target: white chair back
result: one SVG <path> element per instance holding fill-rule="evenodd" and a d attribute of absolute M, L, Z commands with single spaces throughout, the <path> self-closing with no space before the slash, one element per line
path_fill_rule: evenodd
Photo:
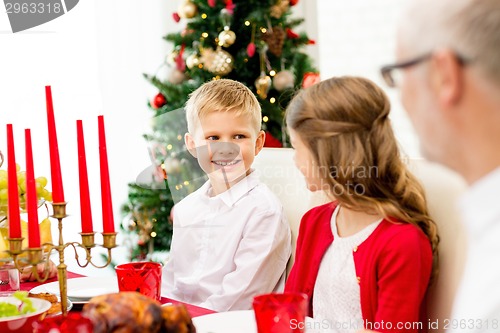
<path fill-rule="evenodd" d="M 442 322 L 450 317 L 455 294 L 461 278 L 465 260 L 466 240 L 464 229 L 457 210 L 457 200 L 467 187 L 465 181 L 455 173 L 439 165 L 423 160 L 411 160 L 408 167 L 420 181 L 425 189 L 429 212 L 437 225 L 440 238 L 439 251 L 439 265 L 438 278 L 429 290 L 427 300 L 427 310 L 429 323 L 435 323 L 439 320 L 439 327 L 435 329 L 435 325 L 430 325 L 430 332 L 443 332 Z"/>

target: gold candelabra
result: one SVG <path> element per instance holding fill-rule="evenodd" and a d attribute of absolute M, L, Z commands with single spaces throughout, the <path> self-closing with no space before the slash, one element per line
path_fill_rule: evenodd
<path fill-rule="evenodd" d="M 22 248 L 22 242 L 24 238 L 8 238 L 9 244 L 9 253 L 12 257 L 15 266 L 20 272 L 23 268 L 21 254 L 27 253 L 27 263 L 32 266 L 32 271 L 38 282 L 45 282 L 49 276 L 50 255 L 53 250 L 57 251 L 59 255 L 59 265 L 57 265 L 60 294 L 61 309 L 63 316 L 67 316 L 67 265 L 65 264 L 64 251 L 67 247 L 73 247 L 76 261 L 81 268 L 87 267 L 89 264 L 97 268 L 106 268 L 111 262 L 111 249 L 116 247 L 116 232 L 110 233 L 103 233 L 103 242 L 102 247 L 108 250 L 107 262 L 103 265 L 96 265 L 92 260 L 91 249 L 96 246 L 94 239 L 95 233 L 81 233 L 82 243 L 74 242 L 64 243 L 62 229 L 63 231 L 62 221 L 66 216 L 66 202 L 61 203 L 52 203 L 53 209 L 53 213 L 52 217 L 58 220 L 59 241 L 57 245 L 50 243 L 44 243 L 41 248 Z M 81 248 L 85 250 L 86 258 L 82 264 L 76 248 Z M 43 263 L 45 266 L 42 274 L 38 273 L 37 264 Z M 48 248 L 46 255 L 44 258 L 44 248 Z"/>

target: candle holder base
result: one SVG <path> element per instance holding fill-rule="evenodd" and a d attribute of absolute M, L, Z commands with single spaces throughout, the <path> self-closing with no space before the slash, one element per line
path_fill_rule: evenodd
<path fill-rule="evenodd" d="M 109 249 L 116 247 L 116 237 L 117 233 L 115 232 L 111 233 L 103 233 L 103 247 Z"/>
<path fill-rule="evenodd" d="M 58 219 L 62 219 L 68 216 L 66 213 L 66 208 L 67 202 L 57 202 L 59 203 L 54 202 L 52 203 L 53 209 L 53 213 L 52 217 Z"/>
<path fill-rule="evenodd" d="M 9 253 L 13 258 L 12 266 L 21 271 L 26 265 L 31 265 L 31 272 L 38 282 L 45 282 L 49 277 L 49 266 L 51 262 L 49 258 L 52 251 L 56 251 L 59 256 L 59 265 L 57 265 L 62 316 L 66 316 L 68 311 L 67 302 L 67 266 L 65 263 L 65 250 L 69 247 L 74 248 L 75 260 L 81 268 L 91 265 L 97 268 L 103 268 L 108 266 L 111 262 L 111 249 L 116 247 L 116 232 L 103 234 L 103 245 L 95 244 L 94 238 L 95 232 L 85 233 L 81 233 L 82 242 L 64 242 L 63 237 L 63 225 L 62 221 L 66 216 L 66 202 L 52 203 L 53 207 L 53 213 L 52 217 L 58 219 L 59 240 L 57 244 L 53 243 L 44 243 L 43 247 L 35 248 L 22 248 L 23 238 L 9 238 Z M 106 248 L 108 253 L 108 258 L 107 262 L 100 266 L 96 265 L 91 254 L 92 247 L 100 246 Z M 85 258 L 82 264 L 80 261 L 81 256 L 78 252 L 78 248 L 83 248 L 85 251 Z M 43 270 L 39 266 L 43 264 Z"/>
<path fill-rule="evenodd" d="M 95 239 L 94 241 L 95 232 L 87 233 L 82 233 L 84 232 L 80 233 L 82 240 L 82 245 L 87 248 L 91 248 L 95 247 Z"/>
<path fill-rule="evenodd" d="M 43 257 L 42 248 L 31 248 L 29 249 L 28 250 L 28 260 L 31 265 L 35 266 L 40 263 L 43 262 Z"/>
<path fill-rule="evenodd" d="M 8 253 L 12 256 L 16 256 L 22 253 L 23 251 L 22 247 L 22 243 L 24 239 L 23 237 L 19 238 L 8 238 L 9 244 L 9 248 Z"/>

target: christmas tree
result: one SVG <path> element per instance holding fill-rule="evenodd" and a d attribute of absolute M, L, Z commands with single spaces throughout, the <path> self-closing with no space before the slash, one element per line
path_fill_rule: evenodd
<path fill-rule="evenodd" d="M 196 162 L 185 149 L 184 137 L 187 127 L 182 109 L 190 93 L 206 81 L 222 78 L 229 78 L 243 83 L 253 91 L 261 104 L 263 118 L 262 127 L 266 132 L 265 146 L 272 147 L 286 146 L 288 142 L 283 122 L 284 110 L 295 92 L 318 81 L 320 77 L 311 63 L 310 57 L 302 51 L 303 46 L 315 43 L 304 34 L 293 31 L 304 19 L 291 19 L 291 9 L 299 0 L 182 0 L 176 13 L 171 14 L 174 21 L 185 25 L 179 33 L 173 33 L 164 37 L 166 41 L 173 44 L 173 49 L 160 68 L 168 67 L 169 73 L 165 78 L 157 74 L 144 74 L 145 78 L 158 89 L 158 94 L 150 101 L 149 106 L 154 113 L 152 131 L 144 136 L 149 143 L 152 167 L 141 175 L 136 183 L 129 184 L 129 201 L 123 207 L 123 212 L 128 215 L 124 228 L 137 236 L 132 245 L 132 259 L 143 259 L 153 250 L 169 250 L 172 228 L 170 213 L 173 204 L 200 186 L 205 179 Z"/>

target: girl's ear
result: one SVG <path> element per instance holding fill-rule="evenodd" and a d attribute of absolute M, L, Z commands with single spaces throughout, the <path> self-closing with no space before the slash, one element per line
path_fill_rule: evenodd
<path fill-rule="evenodd" d="M 195 143 L 194 139 L 190 133 L 186 133 L 184 137 L 186 146 L 191 155 L 195 158 L 197 158 L 196 144 Z"/>
<path fill-rule="evenodd" d="M 255 145 L 255 156 L 257 156 L 262 149 L 264 145 L 265 141 L 265 132 L 261 130 L 258 134 Z"/>

